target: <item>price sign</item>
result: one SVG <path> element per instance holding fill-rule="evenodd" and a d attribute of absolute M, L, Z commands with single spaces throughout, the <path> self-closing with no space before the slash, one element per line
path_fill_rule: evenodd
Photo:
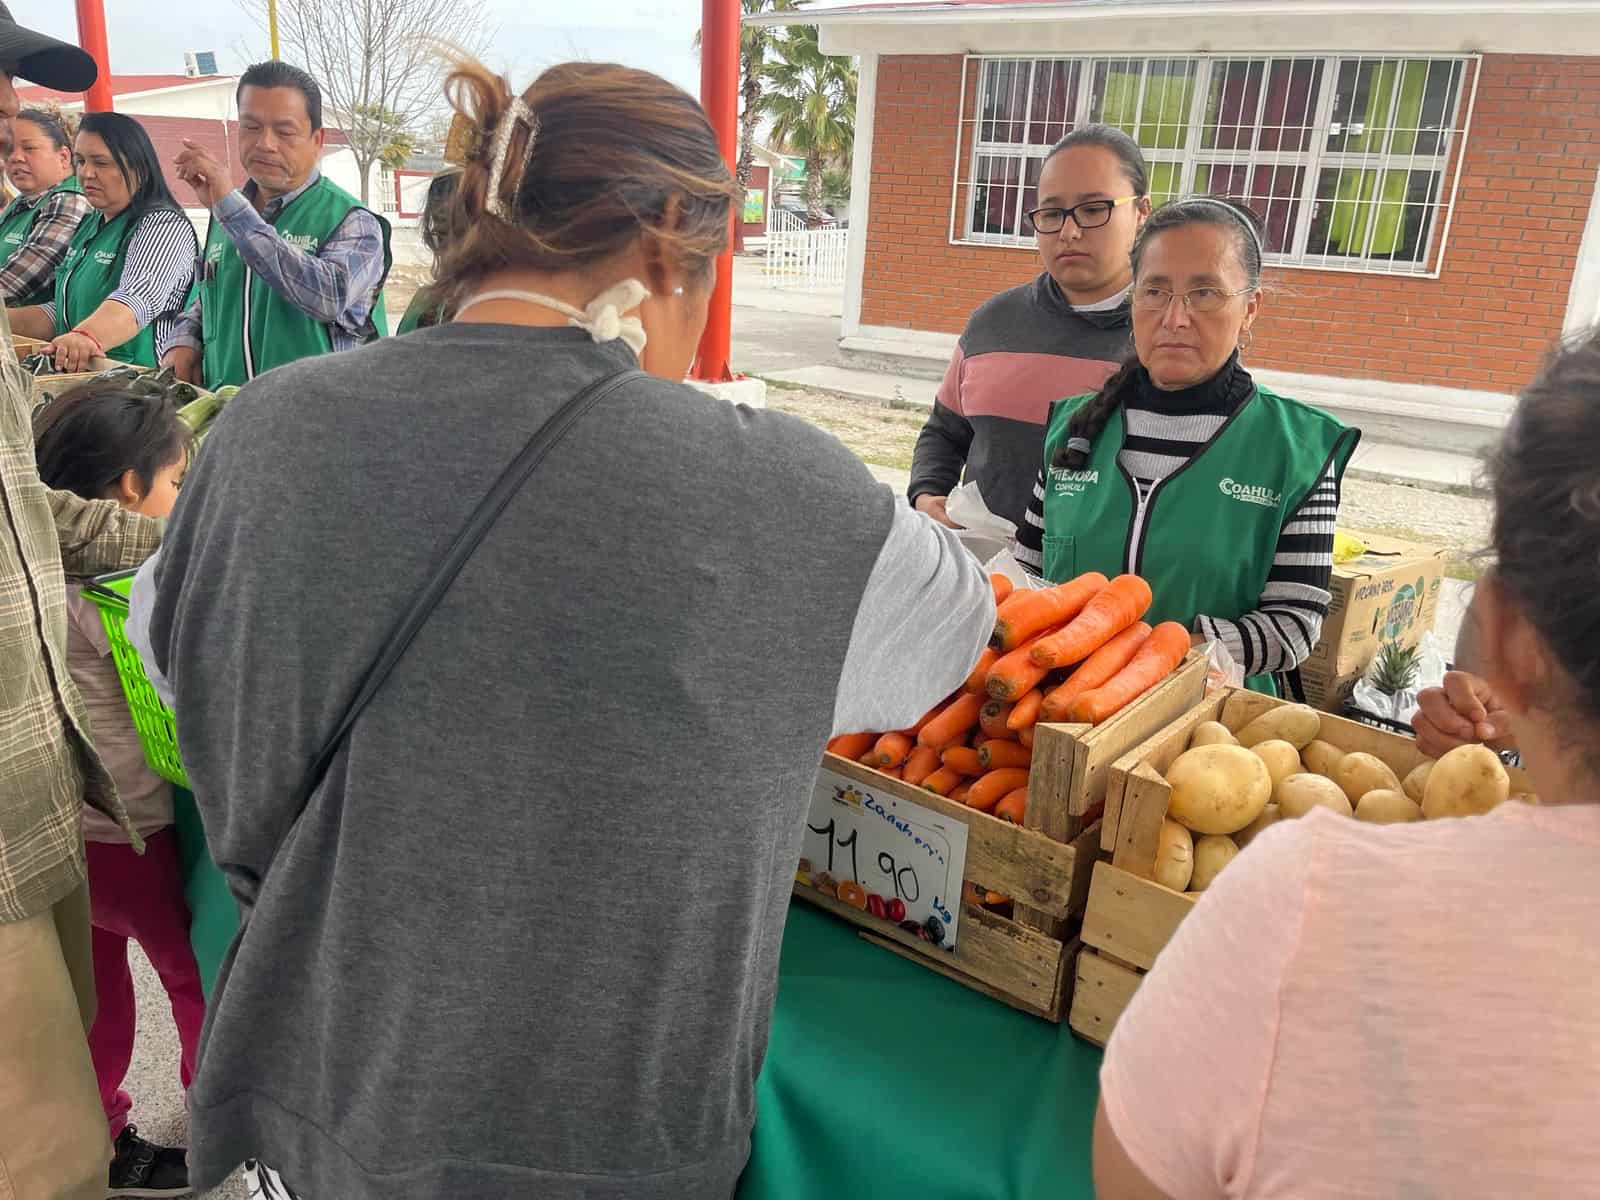
<path fill-rule="evenodd" d="M 948 950 L 955 947 L 968 831 L 966 826 L 889 792 L 824 768 L 818 772 L 796 880 L 909 931 L 914 927 L 933 944 Z"/>

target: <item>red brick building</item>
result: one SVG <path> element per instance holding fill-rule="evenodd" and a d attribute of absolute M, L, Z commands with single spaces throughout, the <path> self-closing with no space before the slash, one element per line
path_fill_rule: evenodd
<path fill-rule="evenodd" d="M 860 65 L 851 250 L 842 345 L 849 352 L 931 363 L 944 359 L 973 307 L 1040 269 L 1024 219 L 1047 147 L 1074 126 L 1100 120 L 1128 129 L 1147 151 L 1156 198 L 1206 191 L 1244 197 L 1269 223 L 1268 301 L 1249 362 L 1258 375 L 1281 390 L 1336 410 L 1385 440 L 1444 447 L 1475 447 L 1503 423 L 1514 390 L 1529 378 L 1554 338 L 1600 319 L 1600 0 L 886 0 L 858 3 L 822 0 L 776 20 L 820 24 L 825 52 L 857 56 Z"/>

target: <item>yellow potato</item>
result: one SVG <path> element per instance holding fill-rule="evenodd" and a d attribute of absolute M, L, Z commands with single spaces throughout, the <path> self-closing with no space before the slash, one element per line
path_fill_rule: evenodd
<path fill-rule="evenodd" d="M 1418 803 L 1400 791 L 1383 789 L 1370 792 L 1363 796 L 1355 807 L 1354 815 L 1357 820 L 1380 824 L 1404 823 L 1422 820 L 1422 811 Z"/>
<path fill-rule="evenodd" d="M 1353 752 L 1344 756 L 1332 776 L 1334 782 L 1342 788 L 1352 805 L 1369 792 L 1377 790 L 1402 790 L 1400 782 L 1391 768 L 1376 756 L 1361 752 Z"/>
<path fill-rule="evenodd" d="M 1281 810 L 1277 802 L 1266 804 L 1258 818 L 1244 829 L 1232 836 L 1235 843 L 1242 851 L 1264 830 L 1281 819 Z"/>
<path fill-rule="evenodd" d="M 1314 740 L 1302 749 L 1301 757 L 1307 771 L 1331 779 L 1345 755 L 1343 750 L 1325 741 Z"/>
<path fill-rule="evenodd" d="M 1275 797 L 1283 819 L 1295 819 L 1303 816 L 1315 807 L 1324 807 L 1346 816 L 1353 816 L 1353 809 L 1343 790 L 1335 783 L 1320 775 L 1304 773 L 1286 778 L 1278 785 Z"/>
<path fill-rule="evenodd" d="M 1159 846 L 1153 874 L 1155 881 L 1178 892 L 1187 891 L 1194 869 L 1194 848 L 1190 831 L 1177 822 L 1170 819 L 1164 819 L 1160 833 Z"/>
<path fill-rule="evenodd" d="M 1165 776 L 1171 789 L 1168 815 L 1193 831 L 1204 834 L 1230 834 L 1252 823 L 1272 796 L 1272 779 L 1265 763 L 1256 754 L 1239 746 L 1211 745 L 1189 750 L 1176 759 Z"/>
<path fill-rule="evenodd" d="M 1299 750 L 1318 737 L 1321 726 L 1320 715 L 1308 705 L 1291 704 L 1274 708 L 1244 726 L 1236 735 L 1240 746 L 1252 747 L 1264 741 L 1281 740 L 1289 742 Z"/>
<path fill-rule="evenodd" d="M 1496 753 L 1483 745 L 1464 745 L 1451 750 L 1436 762 L 1428 777 L 1422 804 L 1424 815 L 1429 819 L 1472 816 L 1488 812 L 1508 798 L 1510 789 L 1509 776 Z"/>
<path fill-rule="evenodd" d="M 1510 794 L 1509 799 L 1513 801 L 1536 806 L 1542 804 L 1537 794 L 1529 792 L 1518 792 Z"/>
<path fill-rule="evenodd" d="M 1403 782 L 1402 789 L 1407 796 L 1420 805 L 1424 795 L 1427 780 L 1435 764 L 1435 760 L 1426 760 L 1408 773 Z"/>
<path fill-rule="evenodd" d="M 1299 773 L 1303 770 L 1299 753 L 1293 745 L 1285 741 L 1276 739 L 1260 743 L 1250 748 L 1267 765 L 1274 787 L 1284 778 Z"/>
<path fill-rule="evenodd" d="M 1190 737 L 1189 748 L 1216 744 L 1237 745 L 1237 740 L 1224 724 L 1214 721 L 1208 721 L 1197 726 Z"/>
<path fill-rule="evenodd" d="M 1239 848 L 1231 837 L 1220 835 L 1203 836 L 1195 843 L 1193 852 L 1194 864 L 1192 876 L 1188 890 L 1192 892 L 1204 891 L 1217 876 L 1239 853 Z"/>

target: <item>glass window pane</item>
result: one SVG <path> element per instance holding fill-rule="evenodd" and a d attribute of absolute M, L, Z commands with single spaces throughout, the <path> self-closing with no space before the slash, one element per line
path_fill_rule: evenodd
<path fill-rule="evenodd" d="M 1038 205 L 1038 188 L 1044 160 L 1039 157 L 1031 157 L 1024 163 L 1024 193 L 1020 212 L 1026 214 Z M 1016 232 L 1025 237 L 1033 235 L 1031 229 L 1025 220 L 1019 220 Z"/>
<path fill-rule="evenodd" d="M 1291 251 L 1298 217 L 1303 207 L 1302 190 L 1305 180 L 1305 167 L 1267 164 L 1202 164 L 1197 169 L 1196 190 L 1241 201 L 1262 219 L 1266 227 L 1265 247 L 1268 253 L 1281 254 Z"/>
<path fill-rule="evenodd" d="M 1024 61 L 1008 60 L 992 60 L 984 64 L 979 140 L 983 142 L 1015 143 L 1023 140 L 1026 127 L 1027 107 L 1029 96 L 1028 85 L 1032 64 Z"/>
<path fill-rule="evenodd" d="M 1329 152 L 1354 153 L 1437 154 L 1442 141 L 1438 128 L 1447 120 L 1459 68 L 1454 64 L 1417 59 L 1349 60 L 1341 63 L 1332 120 L 1339 132 L 1329 136 Z M 1430 108 L 1434 114 L 1431 122 L 1423 119 Z"/>
<path fill-rule="evenodd" d="M 1266 64 L 1259 60 L 1220 60 L 1213 65 L 1201 142 L 1202 148 L 1230 150 L 1251 148 L 1254 143 L 1256 119 Z"/>
<path fill-rule="evenodd" d="M 1303 152 L 1310 148 L 1323 72 L 1323 62 L 1319 60 L 1275 60 L 1268 71 L 1265 103 L 1262 112 L 1258 149 L 1269 152 Z"/>
<path fill-rule="evenodd" d="M 1096 61 L 1092 78 L 1089 120 L 1119 127 L 1134 137 L 1144 150 L 1181 149 L 1186 145 L 1190 110 L 1195 92 L 1196 63 L 1189 59 L 1163 59 L 1157 60 L 1115 59 Z"/>
<path fill-rule="evenodd" d="M 1152 204 L 1158 207 L 1181 195 L 1182 164 L 1177 162 L 1152 162 L 1148 164 L 1149 192 Z"/>
<path fill-rule="evenodd" d="M 1307 253 L 1335 257 L 1363 257 L 1373 260 L 1420 262 L 1426 251 L 1426 238 L 1439 191 L 1441 173 L 1430 170 L 1330 168 L 1321 172 Z"/>
<path fill-rule="evenodd" d="M 1032 80 L 1032 99 L 1027 139 L 1030 144 L 1049 146 L 1075 128 L 1073 121 L 1081 64 L 1056 60 L 1036 63 Z"/>
<path fill-rule="evenodd" d="M 992 155 L 979 155 L 976 160 L 972 194 L 972 217 L 971 226 L 973 234 L 1010 235 L 1016 234 L 1022 160 L 1016 157 Z"/>
<path fill-rule="evenodd" d="M 1440 155 L 1445 152 L 1464 66 L 1457 60 L 1407 64 L 1413 78 L 1418 71 L 1424 74 L 1419 104 L 1410 105 L 1406 93 L 1407 85 L 1403 83 L 1401 110 L 1391 146 L 1392 152 L 1398 154 Z"/>

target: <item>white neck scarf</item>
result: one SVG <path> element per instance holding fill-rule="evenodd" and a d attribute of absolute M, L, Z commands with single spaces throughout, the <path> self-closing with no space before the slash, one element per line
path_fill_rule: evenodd
<path fill-rule="evenodd" d="M 640 281 L 629 278 L 605 290 L 581 310 L 559 299 L 535 292 L 516 290 L 494 290 L 476 294 L 455 310 L 457 317 L 476 305 L 498 300 L 519 301 L 550 309 L 568 316 L 568 326 L 585 329 L 596 344 L 621 339 L 638 356 L 642 354 L 647 338 L 641 319 L 634 311 L 651 295 Z"/>

